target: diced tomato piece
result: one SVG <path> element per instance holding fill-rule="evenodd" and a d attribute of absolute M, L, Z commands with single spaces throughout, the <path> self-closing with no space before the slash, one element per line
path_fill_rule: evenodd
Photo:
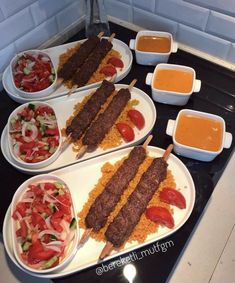
<path fill-rule="evenodd" d="M 36 213 L 37 212 L 32 212 L 32 225 L 35 227 L 37 224 L 39 228 L 41 230 L 43 230 L 47 228 L 45 221 L 40 214 Z"/>
<path fill-rule="evenodd" d="M 120 58 L 116 57 L 113 57 L 109 58 L 109 59 L 107 63 L 111 64 L 116 67 L 121 68 L 125 67 L 124 66 L 123 62 Z"/>
<path fill-rule="evenodd" d="M 47 190 L 55 190 L 56 188 L 56 186 L 52 183 L 48 182 L 45 182 L 44 185 L 44 189 Z"/>
<path fill-rule="evenodd" d="M 162 201 L 169 204 L 176 206 L 181 209 L 187 208 L 186 207 L 186 201 L 184 197 L 181 192 L 180 192 L 175 189 L 167 187 L 163 188 L 159 195 L 161 201 Z"/>
<path fill-rule="evenodd" d="M 16 235 L 17 237 L 21 237 L 21 228 L 20 228 L 16 230 Z"/>
<path fill-rule="evenodd" d="M 59 135 L 59 131 L 57 127 L 55 128 L 47 128 L 45 132 L 46 135 L 57 136 Z"/>
<path fill-rule="evenodd" d="M 67 215 L 71 215 L 71 210 L 69 206 L 61 205 L 63 204 L 59 203 L 57 205 L 58 210 L 62 212 L 63 212 L 63 214 Z"/>
<path fill-rule="evenodd" d="M 33 184 L 29 185 L 29 190 L 35 194 L 37 196 L 42 196 L 43 195 L 43 191 L 39 185 L 31 185 Z"/>
<path fill-rule="evenodd" d="M 125 141 L 128 142 L 133 141 L 135 137 L 133 129 L 128 125 L 124 123 L 117 123 L 116 126 L 119 132 L 122 136 Z"/>
<path fill-rule="evenodd" d="M 24 142 L 24 143 L 20 145 L 20 152 L 23 153 L 27 153 L 27 152 L 32 150 L 34 146 L 35 147 L 36 146 L 36 142 L 34 141 L 30 141 L 32 142 Z"/>
<path fill-rule="evenodd" d="M 61 232 L 63 231 L 63 229 L 61 225 L 60 224 L 64 214 L 63 213 L 62 211 L 57 211 L 53 214 L 52 215 L 50 221 L 51 224 L 56 231 Z"/>
<path fill-rule="evenodd" d="M 24 240 L 27 236 L 28 232 L 28 230 L 25 220 L 22 219 L 20 222 L 20 228 L 21 236 Z"/>
<path fill-rule="evenodd" d="M 142 114 L 142 113 L 135 109 L 131 109 L 128 111 L 128 115 L 131 120 L 134 124 L 139 130 L 143 129 L 143 128 L 145 124 L 145 120 Z"/>
<path fill-rule="evenodd" d="M 21 236 L 22 238 L 26 238 L 28 233 L 28 228 L 26 224 L 26 222 L 23 218 L 20 222 Z"/>
<path fill-rule="evenodd" d="M 32 264 L 38 263 L 43 260 L 47 260 L 51 258 L 52 257 L 57 254 L 57 252 L 47 249 L 49 250 L 44 249 L 43 246 L 39 240 L 36 241 L 36 242 L 32 244 L 29 248 L 28 255 L 28 261 L 31 265 Z"/>
<path fill-rule="evenodd" d="M 29 207 L 29 205 L 27 203 L 23 202 L 18 202 L 16 206 L 15 210 L 12 216 L 16 221 L 18 219 L 16 213 L 17 210 L 19 214 L 23 217 L 27 216 L 26 215 L 26 211 Z"/>
<path fill-rule="evenodd" d="M 56 197 L 58 200 L 59 201 L 63 203 L 63 204 L 67 206 L 71 206 L 72 203 L 70 195 L 68 192 L 64 192 L 66 193 L 59 195 Z"/>
<path fill-rule="evenodd" d="M 100 73 L 102 73 L 106 76 L 112 76 L 116 74 L 117 73 L 116 69 L 112 66 L 110 65 L 106 65 L 108 66 L 104 66 L 100 71 Z"/>
<path fill-rule="evenodd" d="M 43 203 L 39 200 L 37 199 L 33 201 L 32 205 L 33 209 L 33 212 L 40 213 L 38 214 L 45 213 L 49 215 L 51 214 L 51 210 L 47 205 L 46 203 Z"/>
<path fill-rule="evenodd" d="M 148 208 L 147 209 L 145 213 L 146 217 L 152 221 L 157 222 L 158 222 L 163 225 L 171 229 L 174 227 L 174 220 L 170 212 L 166 208 L 162 207 L 153 206 Z"/>
<path fill-rule="evenodd" d="M 36 115 L 39 116 L 37 115 L 42 115 L 46 113 L 46 114 L 50 114 L 54 115 L 54 112 L 52 108 L 47 106 L 39 106 L 36 111 Z"/>
<path fill-rule="evenodd" d="M 50 147 L 54 147 L 53 148 L 58 146 L 59 144 L 59 139 L 58 139 L 54 137 L 48 137 L 48 140 L 47 140 L 49 143 Z"/>

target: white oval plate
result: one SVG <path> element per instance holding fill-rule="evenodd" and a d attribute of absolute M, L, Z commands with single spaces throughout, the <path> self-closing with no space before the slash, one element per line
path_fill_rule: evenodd
<path fill-rule="evenodd" d="M 124 64 L 124 68 L 121 70 L 117 70 L 117 75 L 114 80 L 114 82 L 118 82 L 124 78 L 130 72 L 132 64 L 133 58 L 132 53 L 127 45 L 123 42 L 119 40 L 114 38 L 112 42 L 113 44 L 113 49 L 117 50 L 121 54 L 121 58 Z M 33 100 L 33 99 L 24 98 L 18 95 L 15 90 L 11 80 L 10 73 L 10 67 L 8 66 L 5 70 L 3 74 L 2 80 L 3 86 L 10 98 L 19 103 L 23 103 L 28 102 Z M 59 62 L 59 56 L 63 53 L 69 48 L 74 47 L 77 43 L 81 43 L 85 40 L 78 41 L 62 45 L 42 50 L 50 56 L 55 66 L 55 69 L 57 69 Z M 61 96 L 66 95 L 70 90 L 63 85 L 61 85 L 56 91 L 45 97 L 41 98 L 37 98 L 37 100 L 46 100 L 55 98 Z M 95 87 L 101 84 L 101 80 L 100 82 L 95 83 L 76 89 L 79 91 L 86 89 Z"/>
<path fill-rule="evenodd" d="M 6 160 L 13 166 L 17 169 L 25 173 L 30 174 L 46 173 L 74 163 L 80 162 L 85 160 L 91 158 L 116 150 L 129 146 L 141 143 L 151 131 L 155 123 L 156 119 L 156 109 L 153 102 L 149 96 L 141 90 L 134 87 L 131 91 L 131 99 L 135 99 L 139 100 L 139 104 L 135 108 L 139 110 L 143 114 L 145 118 L 145 126 L 140 132 L 135 126 L 134 130 L 135 134 L 135 138 L 132 142 L 128 143 L 122 142 L 119 146 L 105 150 L 98 148 L 93 152 L 84 154 L 84 156 L 77 160 L 76 157 L 76 153 L 72 149 L 72 145 L 69 145 L 66 150 L 62 152 L 58 158 L 52 163 L 45 167 L 37 169 L 24 168 L 15 162 L 10 153 L 8 144 L 7 139 L 7 131 L 6 126 L 2 132 L 1 141 L 1 146 L 2 152 Z M 93 88 L 72 94 L 70 97 L 64 96 L 47 101 L 47 103 L 51 105 L 55 111 L 59 128 L 61 129 L 65 127 L 66 120 L 72 115 L 74 105 L 82 101 L 82 99 L 97 88 Z M 126 88 L 129 86 L 121 84 L 116 84 L 114 89 Z"/>
<path fill-rule="evenodd" d="M 61 169 L 53 172 L 52 173 L 66 182 L 75 198 L 75 205 L 79 212 L 87 200 L 90 192 L 101 176 L 101 167 L 107 162 L 114 163 L 130 153 L 131 148 L 126 148 L 121 150 L 79 163 Z M 177 187 L 180 188 L 186 200 L 186 209 L 180 209 L 176 207 L 171 207 L 174 211 L 175 226 L 173 230 L 166 227 L 160 227 L 157 233 L 151 234 L 149 235 L 144 243 L 140 244 L 134 242 L 126 244 L 125 248 L 119 252 L 114 251 L 104 261 L 109 260 L 115 257 L 142 247 L 146 245 L 160 240 L 176 232 L 187 220 L 191 214 L 195 203 L 195 187 L 191 176 L 185 165 L 174 155 L 171 153 L 168 159 L 168 168 L 173 173 Z M 39 274 L 29 273 L 38 277 L 49 278 L 56 278 L 68 275 L 82 270 L 86 268 L 94 266 L 98 264 L 97 260 L 104 246 L 104 242 L 99 242 L 91 238 L 78 251 L 73 259 L 64 269 L 54 273 L 46 274 Z M 12 261 L 20 268 L 23 269 L 17 262 L 13 251 L 11 234 L 10 207 L 5 216 L 3 227 L 3 239 L 6 250 Z M 164 150 L 156 147 L 148 146 L 148 156 L 158 157 L 163 156 Z M 85 231 L 80 228 L 80 235 Z"/>

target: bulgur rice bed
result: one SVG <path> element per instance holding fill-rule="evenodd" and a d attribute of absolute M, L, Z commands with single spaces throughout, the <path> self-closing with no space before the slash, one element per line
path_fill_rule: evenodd
<path fill-rule="evenodd" d="M 97 70 L 94 72 L 92 76 L 89 80 L 87 84 L 87 85 L 101 81 L 102 81 L 107 77 L 102 73 L 100 73 L 100 70 L 105 66 L 112 66 L 112 65 L 107 63 L 110 58 L 113 57 L 117 57 L 121 59 L 121 54 L 117 51 L 113 49 L 111 49 L 106 56 L 102 61 Z M 81 44 L 79 43 L 74 46 L 75 47 L 70 48 L 64 53 L 60 55 L 59 60 L 58 70 L 60 70 L 63 65 L 68 59 L 68 58 L 72 56 L 80 46 Z M 69 80 L 64 82 L 64 83 L 70 90 L 73 86 L 73 84 L 72 80 Z"/>
<path fill-rule="evenodd" d="M 119 146 L 122 142 L 123 140 L 121 135 L 117 129 L 115 125 L 113 125 L 109 132 L 108 132 L 103 140 L 99 146 L 101 149 L 106 150 L 115 147 Z M 129 110 L 134 108 L 135 106 L 139 104 L 139 100 L 133 99 L 128 102 L 128 103 L 116 121 L 116 123 L 121 122 L 127 123 L 130 127 L 134 128 L 134 124 L 131 121 L 127 114 Z M 88 99 L 92 96 L 93 92 L 87 96 L 80 102 L 74 105 L 74 111 L 72 115 L 66 122 L 66 127 L 71 124 L 71 122 L 73 119 L 84 106 Z M 114 91 L 105 104 L 103 105 L 96 118 L 98 117 L 99 113 L 101 113 L 106 109 L 108 105 L 111 101 L 114 95 L 116 95 L 117 91 Z M 81 138 L 75 142 L 74 143 L 73 149 L 76 153 L 82 146 L 82 139 L 84 135 Z M 66 136 L 65 128 L 63 129 L 62 130 L 62 136 Z"/>
<path fill-rule="evenodd" d="M 80 228 L 86 229 L 85 218 L 92 204 L 95 200 L 98 195 L 102 192 L 105 186 L 109 180 L 123 162 L 124 158 L 118 161 L 114 164 L 108 162 L 103 165 L 101 169 L 102 175 L 93 189 L 89 194 L 87 202 L 84 205 L 82 209 L 78 214 Z M 105 232 L 108 226 L 113 220 L 118 213 L 122 206 L 126 203 L 128 196 L 132 193 L 139 181 L 142 175 L 147 169 L 150 165 L 153 159 L 154 158 L 148 156 L 140 166 L 136 175 L 132 181 L 131 181 L 114 210 L 110 215 L 106 224 L 99 232 L 91 232 L 91 237 L 98 241 L 105 241 Z M 139 222 L 130 236 L 123 246 L 128 242 L 136 241 L 139 243 L 143 243 L 146 239 L 149 234 L 156 233 L 158 230 L 159 224 L 156 223 L 146 218 L 145 214 L 143 214 Z M 176 188 L 176 184 L 172 172 L 169 170 L 167 170 L 167 175 L 166 179 L 162 182 L 147 206 L 151 206 L 153 205 L 167 208 L 173 215 L 173 211 L 168 204 L 161 202 L 159 198 L 159 192 L 165 187 Z"/>

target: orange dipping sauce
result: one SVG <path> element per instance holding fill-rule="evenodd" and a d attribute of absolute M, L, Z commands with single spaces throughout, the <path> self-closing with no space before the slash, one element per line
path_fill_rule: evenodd
<path fill-rule="evenodd" d="M 212 151 L 219 151 L 222 145 L 223 129 L 223 125 L 220 121 L 210 118 L 199 116 L 188 114 L 181 114 L 179 117 L 175 134 L 175 140 L 180 144 L 205 150 Z"/>
<path fill-rule="evenodd" d="M 159 69 L 156 73 L 153 80 L 153 87 L 157 89 L 168 91 L 178 92 L 183 93 L 189 93 L 192 91 L 193 81 L 193 73 L 189 71 L 180 70 L 176 69 Z"/>
<path fill-rule="evenodd" d="M 170 38 L 166 37 L 154 36 L 141 36 L 138 38 L 137 45 L 137 50 L 145 52 L 167 53 L 170 52 L 171 48 L 171 42 Z"/>

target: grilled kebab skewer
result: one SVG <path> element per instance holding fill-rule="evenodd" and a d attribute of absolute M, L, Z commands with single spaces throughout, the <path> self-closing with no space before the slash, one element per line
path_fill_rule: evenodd
<path fill-rule="evenodd" d="M 63 83 L 61 82 L 71 79 L 76 71 L 80 68 L 85 61 L 99 43 L 101 38 L 103 34 L 103 32 L 102 32 L 97 35 L 99 36 L 93 36 L 89 38 L 81 44 L 81 46 L 77 49 L 75 53 L 71 55 L 58 72 L 58 79 L 56 84 L 56 88 L 57 87 Z"/>
<path fill-rule="evenodd" d="M 68 95 L 69 95 L 74 92 L 74 90 L 85 85 L 89 80 L 93 73 L 95 72 L 102 61 L 111 49 L 112 49 L 113 45 L 111 42 L 115 34 L 112 34 L 109 39 L 102 38 L 100 42 L 98 43 L 93 51 L 89 56 L 86 61 L 82 64 L 80 69 L 74 74 L 73 79 L 74 87 L 69 91 Z"/>
<path fill-rule="evenodd" d="M 146 209 L 149 202 L 162 181 L 166 178 L 167 170 L 167 165 L 166 160 L 170 153 L 173 148 L 173 145 L 169 145 L 162 158 L 154 158 L 151 164 L 147 170 L 142 176 L 140 180 L 135 189 L 128 198 L 127 202 L 121 209 L 118 214 L 110 224 L 107 229 L 105 233 L 106 238 L 107 242 L 101 253 L 99 258 L 101 260 L 109 254 L 113 248 L 119 248 L 128 238 L 138 223 L 142 215 Z"/>
<path fill-rule="evenodd" d="M 79 139 L 85 131 L 90 125 L 92 121 L 93 121 L 100 110 L 102 106 L 111 95 L 112 93 L 115 89 L 114 84 L 105 80 L 104 80 L 101 85 L 90 98 L 79 112 L 73 119 L 71 123 L 66 129 L 66 133 L 67 135 L 71 134 L 71 138 L 75 141 Z"/>
<path fill-rule="evenodd" d="M 137 146 L 132 149 L 128 157 L 124 160 L 122 164 L 107 183 L 102 192 L 95 200 L 91 206 L 87 215 L 85 219 L 85 223 L 87 228 L 81 237 L 80 244 L 84 244 L 90 234 L 92 230 L 97 232 L 104 227 L 107 221 L 110 214 L 114 209 L 117 204 L 120 200 L 123 193 L 132 179 L 133 179 L 137 172 L 140 165 L 144 160 L 146 156 L 146 150 L 147 146 L 152 138 L 150 135 L 143 145 L 144 146 Z"/>
<path fill-rule="evenodd" d="M 82 139 L 82 147 L 77 154 L 77 158 L 80 158 L 85 152 L 89 152 L 95 150 L 97 146 L 101 143 L 105 136 L 114 124 L 117 119 L 127 104 L 131 97 L 130 90 L 136 82 L 136 80 L 133 80 L 128 88 L 123 88 L 119 90 L 107 107 L 104 112 L 99 114 L 96 120 L 90 126 Z"/>
<path fill-rule="evenodd" d="M 61 148 L 62 146 L 62 151 L 68 146 L 71 141 L 75 141 L 79 139 L 84 133 L 85 131 L 90 125 L 100 110 L 102 106 L 110 96 L 115 89 L 114 84 L 105 80 L 104 80 L 99 88 L 96 89 L 96 90 L 89 99 L 83 107 L 73 119 L 70 124 L 66 128 L 66 132 L 67 136 L 65 140 L 63 142 Z"/>

